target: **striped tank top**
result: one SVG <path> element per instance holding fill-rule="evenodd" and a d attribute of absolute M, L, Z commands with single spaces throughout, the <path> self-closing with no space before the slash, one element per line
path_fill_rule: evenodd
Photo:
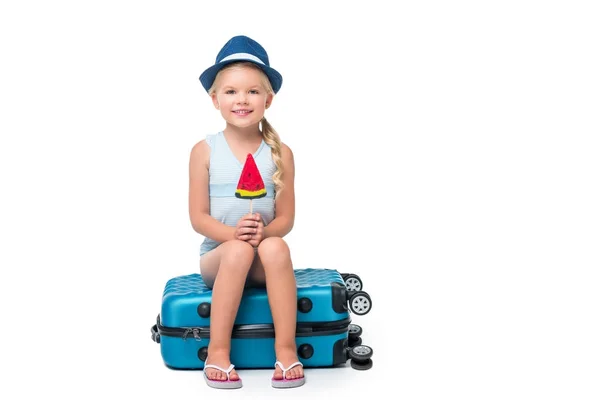
<path fill-rule="evenodd" d="M 222 132 L 216 134 L 207 135 L 206 141 L 210 149 L 209 174 L 209 189 L 210 215 L 219 221 L 234 228 L 242 216 L 250 212 L 250 200 L 235 197 L 236 188 L 244 165 L 234 156 Z M 252 213 L 260 213 L 265 227 L 274 219 L 275 213 L 274 186 L 272 178 L 276 168 L 271 155 L 271 148 L 263 140 L 253 156 L 265 185 L 267 196 L 257 199 L 252 199 Z M 200 247 L 200 256 L 217 247 L 220 243 L 205 237 Z"/>

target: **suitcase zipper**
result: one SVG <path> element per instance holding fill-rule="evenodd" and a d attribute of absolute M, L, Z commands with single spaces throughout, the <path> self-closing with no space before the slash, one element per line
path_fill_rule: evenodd
<path fill-rule="evenodd" d="M 351 321 L 351 317 L 338 321 L 307 323 L 297 323 L 296 337 L 317 336 L 324 336 L 338 334 L 348 332 L 348 327 Z M 180 337 L 186 340 L 190 335 L 196 340 L 208 339 L 210 336 L 210 327 L 182 327 L 180 328 L 166 327 L 160 324 L 160 315 L 157 318 L 157 327 L 159 335 L 173 337 Z M 274 328 L 272 324 L 249 324 L 245 325 L 235 325 L 232 334 L 232 338 L 270 338 L 274 337 Z"/>
<path fill-rule="evenodd" d="M 201 340 L 202 338 L 200 335 L 200 329 L 198 328 L 184 328 L 183 334 L 181 336 L 185 341 L 191 332 L 195 340 Z M 161 327 L 159 325 L 159 333 Z M 165 336 L 169 336 L 168 334 Z"/>

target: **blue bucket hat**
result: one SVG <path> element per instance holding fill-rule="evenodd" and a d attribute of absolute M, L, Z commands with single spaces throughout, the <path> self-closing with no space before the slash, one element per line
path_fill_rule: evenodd
<path fill-rule="evenodd" d="M 275 93 L 278 92 L 282 84 L 282 77 L 280 73 L 274 69 L 270 67 L 269 59 L 266 50 L 257 42 L 246 36 L 235 36 L 226 43 L 217 55 L 215 64 L 204 71 L 200 76 L 200 81 L 207 92 L 211 87 L 218 72 L 225 66 L 234 62 L 245 61 L 252 62 L 262 69 L 267 76 Z"/>

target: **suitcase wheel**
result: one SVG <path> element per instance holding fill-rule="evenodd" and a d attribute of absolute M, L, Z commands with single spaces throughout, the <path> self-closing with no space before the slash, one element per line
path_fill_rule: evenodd
<path fill-rule="evenodd" d="M 367 314 L 370 310 L 372 306 L 372 302 L 370 297 L 367 293 L 362 291 L 357 291 L 359 292 L 352 293 L 349 300 L 351 311 L 358 315 L 363 315 Z"/>
<path fill-rule="evenodd" d="M 351 367 L 358 370 L 367 370 L 371 368 L 373 364 L 372 360 L 370 359 L 364 362 L 358 362 L 354 360 L 351 360 Z"/>
<path fill-rule="evenodd" d="M 350 291 L 358 291 L 362 290 L 363 284 L 361 280 L 358 275 L 352 274 L 342 274 L 342 277 L 344 281 L 347 290 Z"/>
<path fill-rule="evenodd" d="M 360 337 L 363 331 L 361 327 L 359 325 L 353 324 L 349 324 L 348 329 L 349 338 L 350 338 L 354 339 Z"/>
<path fill-rule="evenodd" d="M 362 329 L 359 325 L 353 324 L 349 324 L 348 331 L 348 347 L 352 348 L 361 344 L 362 342 L 362 338 L 360 337 L 362 333 Z"/>
<path fill-rule="evenodd" d="M 348 341 L 348 347 L 352 348 L 358 346 L 362 344 L 362 338 L 358 337 L 354 338 L 349 338 Z"/>
<path fill-rule="evenodd" d="M 366 370 L 371 368 L 373 364 L 372 359 L 373 351 L 371 347 L 363 345 L 358 345 L 349 349 L 349 356 L 351 360 L 351 364 L 352 368 L 359 370 Z"/>

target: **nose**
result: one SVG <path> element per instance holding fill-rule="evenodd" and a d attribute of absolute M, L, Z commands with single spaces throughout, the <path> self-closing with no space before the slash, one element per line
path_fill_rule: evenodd
<path fill-rule="evenodd" d="M 246 93 L 240 93 L 237 100 L 238 104 L 248 104 L 247 99 Z"/>

